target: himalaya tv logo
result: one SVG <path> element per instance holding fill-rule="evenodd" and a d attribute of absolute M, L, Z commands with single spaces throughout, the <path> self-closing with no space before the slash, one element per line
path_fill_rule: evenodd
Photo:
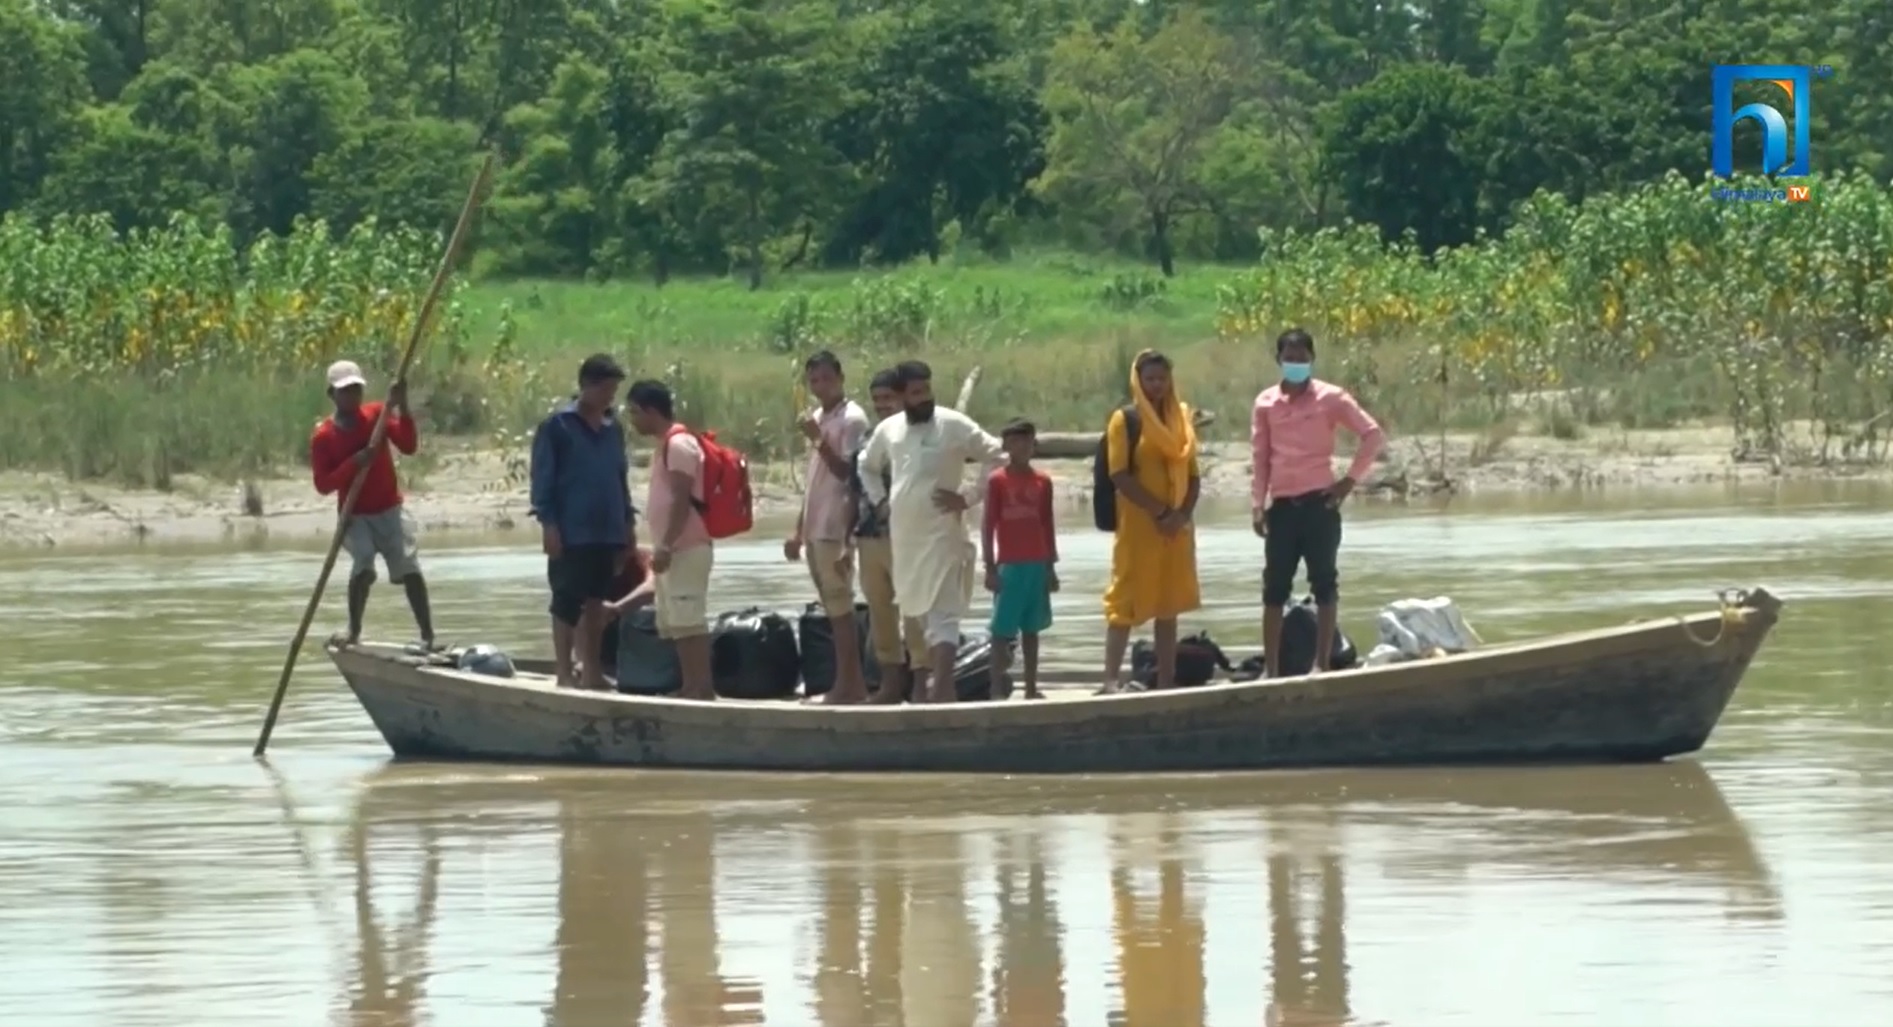
<path fill-rule="evenodd" d="M 1833 69 L 1827 65 L 1715 65 L 1712 70 L 1712 172 L 1724 180 L 1735 176 L 1734 127 L 1742 121 L 1753 121 L 1762 131 L 1761 167 L 1754 169 L 1767 176 L 1803 177 L 1811 172 L 1811 98 L 1813 80 L 1832 77 Z M 1741 189 L 1717 186 L 1712 193 L 1715 199 L 1757 202 L 1805 202 L 1811 199 L 1810 186 L 1792 185 L 1779 188 Z M 1745 81 L 1765 82 L 1776 86 L 1784 95 L 1793 118 L 1792 133 L 1781 108 L 1767 102 L 1753 102 L 1736 109 L 1734 96 L 1736 83 Z"/>

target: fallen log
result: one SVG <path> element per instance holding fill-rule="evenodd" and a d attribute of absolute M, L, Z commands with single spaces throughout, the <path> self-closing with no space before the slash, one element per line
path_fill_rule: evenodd
<path fill-rule="evenodd" d="M 1042 432 L 1037 436 L 1035 456 L 1042 459 L 1089 459 L 1094 457 L 1101 432 Z M 641 447 L 631 452 L 632 467 L 643 468 L 650 466 L 653 450 Z M 1216 415 L 1212 411 L 1196 410 L 1193 415 L 1193 423 L 1199 432 L 1214 423 Z M 969 396 L 980 377 L 980 369 L 976 367 L 966 378 L 961 391 L 962 396 Z M 987 430 L 997 430 L 992 425 Z"/>
<path fill-rule="evenodd" d="M 1036 456 L 1043 459 L 1090 459 L 1095 455 L 1102 430 L 1095 432 L 1041 432 L 1036 439 Z M 1199 432 L 1214 421 L 1216 415 L 1212 412 L 1199 410 L 1194 413 L 1193 422 Z"/>

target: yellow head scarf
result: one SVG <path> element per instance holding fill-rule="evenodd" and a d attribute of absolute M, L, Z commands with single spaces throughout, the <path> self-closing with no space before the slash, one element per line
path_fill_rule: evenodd
<path fill-rule="evenodd" d="M 1140 415 L 1140 435 L 1164 460 L 1169 495 L 1158 497 L 1173 507 L 1181 507 L 1187 500 L 1190 481 L 1190 469 L 1196 460 L 1197 443 L 1191 408 L 1181 401 L 1174 374 L 1161 412 L 1147 397 L 1141 384 L 1138 366 L 1146 357 L 1155 354 L 1155 350 L 1143 350 L 1133 359 L 1129 382 L 1131 397 Z"/>

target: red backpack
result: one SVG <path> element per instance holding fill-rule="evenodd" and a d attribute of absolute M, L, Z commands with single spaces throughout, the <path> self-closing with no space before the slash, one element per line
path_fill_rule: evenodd
<path fill-rule="evenodd" d="M 681 425 L 674 425 L 662 441 L 662 454 L 668 471 L 668 442 L 678 434 L 691 434 L 698 442 L 702 451 L 700 477 L 703 499 L 691 499 L 712 539 L 726 539 L 751 531 L 754 523 L 753 498 L 747 457 L 743 453 L 718 444 L 713 430 L 696 433 Z"/>

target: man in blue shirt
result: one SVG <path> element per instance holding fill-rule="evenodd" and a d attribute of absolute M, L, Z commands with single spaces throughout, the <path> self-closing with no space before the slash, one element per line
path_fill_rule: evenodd
<path fill-rule="evenodd" d="M 598 658 L 608 602 L 616 599 L 612 586 L 636 545 L 634 510 L 631 503 L 626 437 L 612 405 L 626 374 L 612 357 L 599 353 L 585 360 L 579 371 L 577 396 L 548 416 L 537 429 L 532 446 L 530 470 L 532 515 L 541 525 L 548 570 L 555 663 L 560 686 L 604 690 L 610 687 Z"/>

